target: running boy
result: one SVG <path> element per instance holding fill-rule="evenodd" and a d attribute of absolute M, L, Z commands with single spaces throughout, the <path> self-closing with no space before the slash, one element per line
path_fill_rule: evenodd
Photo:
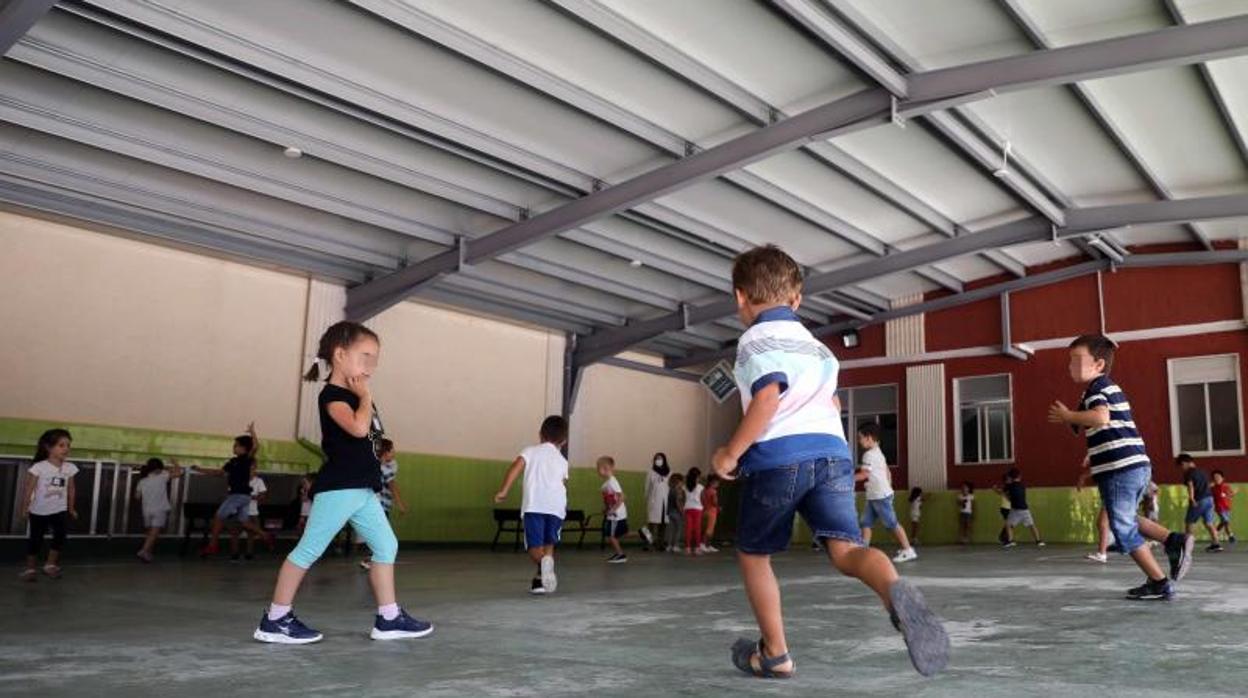
<path fill-rule="evenodd" d="M 949 637 L 916 588 L 900 577 L 885 554 L 862 545 L 854 501 L 854 471 L 834 399 L 839 365 L 832 352 L 803 326 L 796 312 L 801 302 L 802 273 L 795 261 L 773 244 L 741 253 L 733 263 L 733 286 L 740 320 L 747 329 L 738 342 L 735 377 L 741 393 L 744 415 L 731 439 L 712 458 L 714 470 L 722 479 L 743 479 L 737 536 L 739 568 L 762 636 L 757 642 L 741 639 L 732 648 L 733 664 L 746 673 L 765 678 L 789 678 L 795 670 L 785 635 L 779 587 L 771 566 L 771 555 L 784 551 L 791 536 L 795 513 L 800 513 L 825 547 L 832 564 L 842 573 L 860 579 L 879 596 L 893 624 L 903 635 L 915 668 L 925 676 L 937 673 L 948 663 Z"/>
<path fill-rule="evenodd" d="M 1144 584 L 1126 592 L 1129 599 L 1170 600 L 1174 594 L 1173 581 L 1180 581 L 1190 569 L 1194 540 L 1191 535 L 1172 533 L 1160 524 L 1138 516 L 1138 504 L 1146 494 L 1151 478 L 1151 465 L 1142 439 L 1136 427 L 1126 394 L 1109 378 L 1117 346 L 1102 334 L 1079 336 L 1070 346 L 1069 376 L 1077 383 L 1087 384 L 1077 411 L 1068 409 L 1061 401 L 1055 401 L 1049 409 L 1049 421 L 1069 425 L 1077 431 L 1082 428 L 1087 439 L 1088 453 L 1085 463 L 1097 484 L 1111 529 L 1122 552 L 1131 556 L 1147 577 Z M 1170 563 L 1169 580 L 1153 556 L 1145 539 L 1163 541 Z"/>
<path fill-rule="evenodd" d="M 537 567 L 537 574 L 531 582 L 530 593 L 536 595 L 555 593 L 557 586 L 553 554 L 559 541 L 562 524 L 566 514 L 567 496 L 566 485 L 569 475 L 569 466 L 561 451 L 568 438 L 568 422 L 560 416 L 549 416 L 543 421 L 539 433 L 540 443 L 523 450 L 507 470 L 501 487 L 494 497 L 495 504 L 503 502 L 514 482 L 523 470 L 524 475 L 522 505 L 521 509 L 526 546 L 530 557 Z"/>

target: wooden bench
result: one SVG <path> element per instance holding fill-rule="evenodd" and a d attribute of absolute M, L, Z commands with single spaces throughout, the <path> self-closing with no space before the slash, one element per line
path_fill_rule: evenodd
<path fill-rule="evenodd" d="M 491 545 L 491 551 L 495 550 L 501 536 L 505 533 L 514 533 L 513 552 L 519 550 L 523 533 L 523 521 L 520 509 L 501 509 L 497 508 L 492 511 L 496 526 L 496 532 Z M 601 528 L 594 525 L 594 514 L 587 515 L 584 510 L 567 510 L 562 529 L 574 533 L 579 533 L 577 544 L 578 549 L 582 547 L 586 536 L 596 532 L 601 536 Z M 600 542 L 600 549 L 605 547 L 605 539 Z"/>

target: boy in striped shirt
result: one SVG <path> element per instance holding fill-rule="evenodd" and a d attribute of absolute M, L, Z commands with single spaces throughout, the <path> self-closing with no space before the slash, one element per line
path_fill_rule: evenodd
<path fill-rule="evenodd" d="M 948 659 L 949 639 L 939 619 L 930 611 L 918 590 L 899 576 L 886 555 L 862 544 L 854 498 L 854 470 L 835 398 L 839 365 L 831 351 L 802 324 L 796 312 L 801 302 L 802 272 L 794 260 L 773 244 L 742 253 L 734 262 L 732 278 L 740 321 L 747 329 L 738 342 L 734 376 L 741 394 L 744 416 L 727 445 L 716 450 L 711 461 L 719 478 L 743 480 L 737 529 L 738 560 L 746 592 L 762 634 L 760 641 L 741 639 L 732 648 L 733 663 L 744 672 L 763 678 L 789 678 L 795 670 L 785 636 L 779 587 L 771 565 L 771 556 L 786 549 L 797 513 L 805 519 L 838 571 L 862 581 L 879 596 L 895 628 L 903 634 L 913 665 L 926 677 L 943 669 Z"/>
<path fill-rule="evenodd" d="M 1087 386 L 1077 412 L 1070 410 L 1061 401 L 1055 401 L 1049 411 L 1049 422 L 1068 424 L 1078 433 L 1079 427 L 1084 430 L 1088 446 L 1084 464 L 1097 484 L 1111 529 L 1123 553 L 1130 555 L 1147 577 L 1144 585 L 1128 590 L 1127 597 L 1134 600 L 1170 600 L 1174 594 L 1173 582 L 1182 579 L 1190 568 L 1194 539 L 1191 535 L 1171 532 L 1157 522 L 1138 516 L 1138 505 L 1146 494 L 1151 480 L 1151 465 L 1125 394 L 1109 377 L 1117 347 L 1112 341 L 1100 334 L 1079 336 L 1070 346 L 1069 376 L 1076 382 Z M 1163 542 L 1170 562 L 1169 580 L 1152 554 L 1146 539 Z"/>

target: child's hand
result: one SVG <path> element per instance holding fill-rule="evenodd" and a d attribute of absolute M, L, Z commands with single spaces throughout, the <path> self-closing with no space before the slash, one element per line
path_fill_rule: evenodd
<path fill-rule="evenodd" d="M 495 494 L 493 499 L 495 503 L 502 503 L 507 497 L 507 493 L 504 491 L 500 491 Z"/>
<path fill-rule="evenodd" d="M 364 376 L 347 378 L 347 388 L 363 402 L 371 397 L 371 389 L 369 385 L 369 379 Z"/>
<path fill-rule="evenodd" d="M 77 514 L 76 509 L 70 509 L 68 513 L 71 519 L 75 520 L 79 519 Z"/>
<path fill-rule="evenodd" d="M 254 437 L 256 433 L 254 420 L 247 425 L 246 432 Z"/>
<path fill-rule="evenodd" d="M 714 453 L 712 457 L 712 465 L 715 472 L 718 477 L 725 480 L 735 480 L 738 466 L 738 458 L 732 456 L 726 447 L 720 447 Z"/>
<path fill-rule="evenodd" d="M 408 509 L 406 505 L 400 502 L 397 507 L 400 515 L 404 515 L 408 513 Z"/>
<path fill-rule="evenodd" d="M 1049 408 L 1048 421 L 1052 423 L 1069 423 L 1072 412 L 1059 400 L 1054 402 Z"/>

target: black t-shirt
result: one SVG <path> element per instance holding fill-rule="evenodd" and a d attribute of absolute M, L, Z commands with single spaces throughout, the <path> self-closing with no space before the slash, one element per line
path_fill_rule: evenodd
<path fill-rule="evenodd" d="M 230 494 L 251 494 L 250 482 L 253 459 L 251 456 L 236 456 L 228 461 L 223 467 L 227 475 L 228 490 Z"/>
<path fill-rule="evenodd" d="M 1211 496 L 1208 474 L 1198 468 L 1194 467 L 1185 471 L 1183 478 L 1184 483 L 1192 485 L 1194 499 L 1198 502 L 1203 499 Z"/>
<path fill-rule="evenodd" d="M 1026 487 L 1020 482 L 1012 482 L 1005 485 L 1004 490 L 1010 502 L 1010 506 L 1012 510 L 1027 510 L 1028 506 L 1026 498 Z"/>
<path fill-rule="evenodd" d="M 359 408 L 359 398 L 349 390 L 326 382 L 318 397 L 323 452 L 326 459 L 315 480 L 314 492 L 365 488 L 380 492 L 382 485 L 379 459 L 376 454 L 375 444 L 383 435 L 383 428 L 375 407 L 373 417 L 368 436 L 363 438 L 350 435 L 337 424 L 328 412 L 328 404 L 335 402 L 345 402 L 353 411 Z"/>

